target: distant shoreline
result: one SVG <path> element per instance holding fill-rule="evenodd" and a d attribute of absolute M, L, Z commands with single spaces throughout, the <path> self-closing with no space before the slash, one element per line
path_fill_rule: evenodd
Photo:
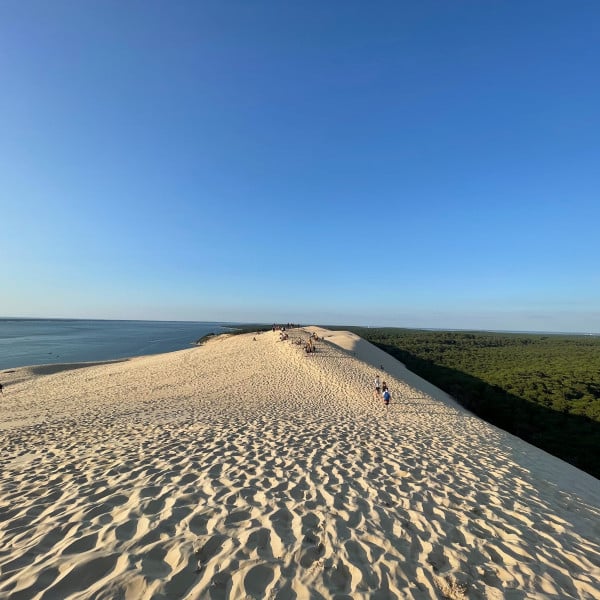
<path fill-rule="evenodd" d="M 323 324 L 322 327 L 330 327 L 334 329 L 342 329 L 358 327 L 363 327 L 367 329 L 395 329 L 421 331 L 476 333 L 521 334 L 538 335 L 562 335 L 585 336 L 600 336 L 600 332 L 567 331 L 526 330 L 474 328 L 430 327 L 407 326 L 383 324 L 371 325 L 343 323 L 345 324 Z M 0 316 L 0 321 L 48 321 L 71 322 L 140 323 L 202 324 L 211 324 L 238 329 L 243 329 L 251 327 L 261 327 L 270 326 L 269 322 L 246 322 L 187 320 L 128 319 L 91 318 L 73 317 L 54 317 Z"/>
<path fill-rule="evenodd" d="M 192 321 L 188 322 L 123 320 L 52 319 L 6 318 L 0 320 L 0 372 L 9 369 L 41 365 L 104 362 L 142 356 L 166 353 L 193 347 L 197 340 L 208 333 L 230 332 L 236 324 L 226 323 Z"/>

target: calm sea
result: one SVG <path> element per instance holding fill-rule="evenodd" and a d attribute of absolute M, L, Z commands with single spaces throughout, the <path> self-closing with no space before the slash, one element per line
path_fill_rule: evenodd
<path fill-rule="evenodd" d="M 119 321 L 97 320 L 29 319 L 0 318 L 0 370 L 23 366 L 58 363 L 100 361 L 173 351 L 191 347 L 196 340 L 209 333 L 221 333 L 229 330 L 227 324 L 210 322 Z"/>

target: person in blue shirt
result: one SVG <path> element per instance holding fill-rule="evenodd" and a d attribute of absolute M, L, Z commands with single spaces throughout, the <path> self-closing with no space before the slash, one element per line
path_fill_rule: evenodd
<path fill-rule="evenodd" d="M 391 399 L 391 395 L 387 387 L 384 382 L 383 389 L 383 391 L 382 398 L 386 407 L 388 407 L 390 403 Z"/>

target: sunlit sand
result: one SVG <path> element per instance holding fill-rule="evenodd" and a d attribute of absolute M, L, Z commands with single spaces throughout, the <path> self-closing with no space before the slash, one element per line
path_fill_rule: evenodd
<path fill-rule="evenodd" d="M 0 373 L 5 392 L 0 397 L 0 598 L 141 598 L 598 598 L 600 594 L 600 481 L 467 413 L 447 395 L 405 369 L 401 363 L 351 333 L 311 328 L 290 331 L 290 339 L 280 342 L 278 332 L 218 337 L 194 349 L 103 364 L 21 369 Z M 388 410 L 373 394 L 373 380 L 378 373 L 391 389 L 392 402 Z M 316 352 L 308 355 L 297 341 L 307 339 L 310 331 L 317 333 Z"/>

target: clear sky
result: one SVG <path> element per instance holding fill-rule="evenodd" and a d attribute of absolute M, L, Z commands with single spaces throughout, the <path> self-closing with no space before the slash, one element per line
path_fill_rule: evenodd
<path fill-rule="evenodd" d="M 298 322 L 429 327 L 600 332 L 600 2 L 466 0 L 354 2 L 144 1 L 4 0 L 0 3 L 0 316 L 16 316 Z"/>

